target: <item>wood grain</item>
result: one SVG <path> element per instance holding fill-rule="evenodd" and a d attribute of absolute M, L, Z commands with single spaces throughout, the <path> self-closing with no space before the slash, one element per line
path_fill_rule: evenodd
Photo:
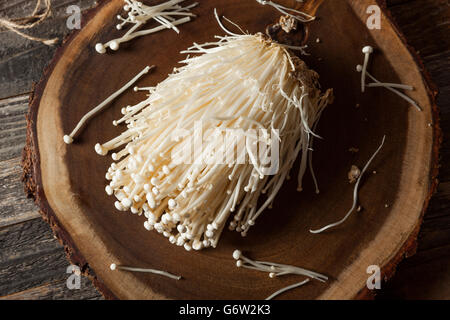
<path fill-rule="evenodd" d="M 0 151 L 0 161 L 8 160 L 20 157 L 21 155 L 26 137 L 26 122 L 25 115 L 28 109 L 28 95 L 20 96 L 8 99 L 0 100 L 0 144 L 2 147 Z"/>
<path fill-rule="evenodd" d="M 38 210 L 33 203 L 29 201 L 23 191 L 21 180 L 22 167 L 20 163 L 22 150 L 25 144 L 26 134 L 26 122 L 25 115 L 28 109 L 28 95 L 0 100 L 0 183 L 1 188 L 0 199 L 0 210 L 1 214 L 0 227 L 18 223 L 32 219 L 39 216 Z"/>
<path fill-rule="evenodd" d="M 8 97 L 30 92 L 32 83 L 39 80 L 44 69 L 52 57 L 56 48 L 53 46 L 47 46 L 41 43 L 30 41 L 19 36 L 8 30 L 1 29 L 0 32 L 0 57 L 0 97 Z M 75 4 L 79 6 L 82 11 L 93 6 L 95 0 L 52 0 L 53 16 L 34 28 L 30 33 L 48 38 L 58 37 L 62 40 L 70 31 L 66 25 L 66 21 L 69 15 L 66 12 L 66 8 L 70 5 Z M 1 16 L 10 18 L 27 16 L 31 13 L 35 5 L 35 1 L 10 0 L 0 3 L 0 10 Z"/>
<path fill-rule="evenodd" d="M 437 101 L 440 111 L 441 126 L 443 133 L 443 140 L 440 153 L 441 157 L 440 161 L 441 165 L 439 176 L 440 183 L 436 192 L 431 201 L 420 232 L 418 242 L 417 254 L 401 263 L 394 278 L 379 295 L 382 299 L 394 298 L 415 299 L 450 299 L 447 280 L 449 273 L 448 265 L 450 257 L 450 226 L 448 222 L 450 211 L 450 165 L 450 113 L 450 23 L 450 6 L 448 1 L 439 0 L 429 1 L 414 0 L 412 1 L 389 1 L 391 11 L 409 43 L 419 53 L 439 90 Z"/>
<path fill-rule="evenodd" d="M 449 276 L 448 257 L 450 252 L 448 236 L 449 232 L 447 223 L 450 210 L 450 167 L 446 164 L 450 163 L 450 141 L 448 137 L 450 130 L 450 73 L 448 45 L 444 47 L 443 42 L 448 41 L 448 19 L 450 9 L 446 0 L 388 0 L 388 5 L 409 43 L 419 52 L 439 89 L 440 93 L 437 98 L 441 113 L 441 124 L 444 134 L 444 139 L 441 150 L 440 184 L 425 216 L 423 227 L 420 235 L 417 254 L 401 263 L 394 278 L 379 296 L 383 298 L 431 298 L 450 299 L 446 286 L 445 278 Z M 22 213 L 33 212 L 37 215 L 37 208 L 21 194 L 22 187 L 18 173 L 19 158 L 9 156 L 9 147 L 17 157 L 25 142 L 22 121 L 11 121 L 9 128 L 17 124 L 22 138 L 15 140 L 15 147 L 6 139 L 0 141 L 0 152 L 3 156 L 2 160 L 11 159 L 1 163 L 0 200 L 0 218 L 1 230 L 8 234 L 8 225 L 17 224 L 32 217 Z M 31 91 L 31 82 L 40 78 L 40 74 L 53 52 L 47 55 L 27 53 L 27 49 L 35 44 L 25 42 L 19 47 L 15 36 L 1 31 L 0 55 L 2 60 L 1 70 L 6 70 L 20 64 L 29 71 L 22 75 L 22 80 L 15 79 L 15 73 L 8 73 L 7 77 L 0 71 L 1 83 L 6 89 L 0 94 L 0 98 L 13 96 L 18 93 Z M 69 292 L 60 281 L 58 285 L 46 284 L 32 288 L 33 284 L 26 287 L 31 289 L 8 296 L 13 299 L 23 297 L 34 299 L 45 298 L 68 298 Z M 7 6 L 10 13 L 18 15 L 32 8 L 33 2 L 13 0 L 0 4 L 0 12 Z M 17 106 L 22 114 L 29 96 L 24 96 L 19 104 L 6 100 L 0 100 L 2 106 L 11 105 L 12 112 Z M 46 235 L 50 240 L 51 234 L 50 228 L 25 228 L 23 234 L 41 231 L 41 236 Z M 95 295 L 96 291 L 89 282 L 83 282 L 82 288 L 92 294 L 69 297 L 76 299 Z M 19 273 L 20 268 L 13 259 L 8 265 L 15 266 Z M 0 118 L 0 127 L 9 121 Z M 44 32 L 35 32 L 39 36 L 45 36 Z M 46 251 L 41 249 L 40 254 L 45 257 Z M 24 284 L 12 291 L 20 291 Z M 0 253 L 3 249 L 2 241 L 0 242 Z M 10 47 L 16 48 L 13 54 Z M 63 1 L 53 0 L 55 4 Z M 412 283 L 410 278 L 418 279 Z M 30 242 L 24 246 L 33 246 Z M 27 59 L 20 58 L 27 54 Z M 9 190 L 4 194 L 3 189 Z M 428 228 L 428 221 L 432 221 Z M 83 0 L 77 3 L 87 2 Z"/>
<path fill-rule="evenodd" d="M 65 280 L 56 281 L 39 286 L 13 294 L 2 297 L 0 297 L 0 300 L 99 300 L 103 299 L 102 295 L 93 288 L 89 278 L 83 277 L 80 285 L 80 289 L 68 290 L 66 284 Z"/>
<path fill-rule="evenodd" d="M 28 109 L 29 93 L 32 89 L 32 83 L 39 80 L 44 68 L 49 62 L 56 48 L 28 41 L 6 30 L 0 30 L 0 253 L 0 295 L 7 299 L 71 299 L 100 298 L 101 296 L 94 288 L 89 280 L 83 277 L 81 290 L 68 290 L 64 283 L 69 275 L 65 273 L 68 263 L 65 257 L 64 249 L 54 237 L 49 227 L 40 219 L 39 210 L 29 198 L 23 193 L 21 157 L 26 138 L 26 122 L 25 115 Z M 32 31 L 35 36 L 56 36 L 62 38 L 70 32 L 65 26 L 67 15 L 65 11 L 66 7 L 72 4 L 77 4 L 84 10 L 94 5 L 94 0 L 53 0 L 53 18 L 44 23 Z M 36 4 L 32 1 L 13 0 L 0 3 L 0 17 L 18 17 L 30 13 Z"/>
<path fill-rule="evenodd" d="M 1 188 L 0 199 L 0 212 L 2 213 L 0 221 L 0 228 L 6 226 L 22 222 L 39 217 L 40 216 L 37 208 L 26 196 L 23 191 L 21 180 L 22 167 L 20 162 L 22 158 L 15 158 L 8 160 L 0 161 L 0 184 Z"/>
<path fill-rule="evenodd" d="M 64 289 L 65 283 L 70 274 L 66 273 L 68 265 L 64 251 L 59 243 L 52 234 L 48 225 L 42 219 L 34 219 L 29 221 L 0 229 L 0 241 L 2 249 L 0 253 L 0 296 L 5 296 L 19 292 L 25 291 L 25 293 L 14 296 L 16 297 L 31 298 L 40 292 L 44 294 L 46 290 L 54 290 L 55 294 L 59 290 L 58 296 L 69 298 L 84 297 L 87 295 L 93 297 L 99 297 L 99 294 L 92 290 L 92 287 L 85 277 L 83 281 L 83 291 Z M 41 287 L 41 291 L 29 290 L 35 287 Z"/>

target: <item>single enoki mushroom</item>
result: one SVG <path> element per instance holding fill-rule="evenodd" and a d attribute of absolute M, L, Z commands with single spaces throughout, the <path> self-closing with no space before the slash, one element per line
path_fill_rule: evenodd
<path fill-rule="evenodd" d="M 128 14 L 125 18 L 120 15 L 116 18 L 121 22 L 116 25 L 117 30 L 122 30 L 127 24 L 133 25 L 122 37 L 111 40 L 104 44 L 98 42 L 95 47 L 96 51 L 101 54 L 105 53 L 108 47 L 112 50 L 116 51 L 120 48 L 120 44 L 141 36 L 152 34 L 167 29 L 171 29 L 178 33 L 180 32 L 177 26 L 189 22 L 195 15 L 189 11 L 199 4 L 197 2 L 185 7 L 178 5 L 186 0 L 170 0 L 161 4 L 153 6 L 148 6 L 137 0 L 124 0 L 125 4 L 123 8 Z M 140 30 L 140 28 L 150 20 L 154 20 L 161 25 L 145 30 Z"/>
<path fill-rule="evenodd" d="M 111 271 L 118 270 L 128 271 L 132 272 L 149 273 L 155 274 L 167 277 L 175 280 L 179 280 L 183 278 L 182 277 L 177 275 L 174 275 L 165 271 L 157 270 L 158 269 L 142 268 L 133 267 L 118 265 L 114 263 L 113 262 L 110 266 Z"/>
<path fill-rule="evenodd" d="M 105 175 L 110 182 L 104 190 L 116 198 L 115 207 L 119 210 L 146 215 L 144 227 L 149 230 L 155 230 L 167 237 L 170 242 L 189 250 L 216 246 L 229 217 L 233 217 L 229 225 L 229 230 L 235 230 L 245 236 L 263 211 L 272 204 L 296 159 L 301 155 L 298 183 L 301 191 L 303 176 L 308 166 L 308 156 L 314 127 L 326 105 L 332 101 L 332 90 L 320 93 L 317 73 L 307 68 L 304 62 L 291 52 L 294 48 L 275 43 L 263 35 L 235 34 L 225 29 L 218 19 L 227 36 L 217 36 L 217 41 L 195 45 L 183 52 L 192 55 L 181 62 L 186 66 L 177 69 L 165 80 L 154 87 L 135 89 L 148 91 L 148 98 L 140 103 L 122 109 L 123 117 L 113 123 L 117 125 L 126 124 L 127 128 L 121 135 L 105 143 L 96 145 L 96 151 L 103 156 L 111 150 L 114 162 Z M 190 142 L 192 128 L 204 133 Z M 184 149 L 194 145 L 194 157 Z M 226 140 L 229 132 L 242 134 Z M 259 199 L 264 193 L 267 197 L 260 205 Z M 202 148 L 195 148 L 198 143 L 203 143 Z"/>
<path fill-rule="evenodd" d="M 64 135 L 63 139 L 66 144 L 72 144 L 75 138 L 80 134 L 83 129 L 91 119 L 101 112 L 113 101 L 120 95 L 124 92 L 139 80 L 142 76 L 146 74 L 156 66 L 147 66 L 137 75 L 120 89 L 114 93 L 97 106 L 83 116 L 75 127 L 70 134 Z M 98 154 L 102 152 L 97 150 Z"/>
<path fill-rule="evenodd" d="M 359 209 L 358 204 L 358 195 L 360 183 L 363 176 L 366 171 L 372 162 L 383 147 L 385 142 L 386 136 L 383 136 L 382 142 L 361 171 L 357 179 L 353 192 L 353 203 L 350 209 L 342 219 L 334 223 L 329 224 L 322 228 L 315 230 L 310 230 L 310 232 L 314 234 L 318 234 L 335 227 L 340 225 L 344 223 L 355 209 Z M 359 211 L 361 210 L 356 210 Z"/>

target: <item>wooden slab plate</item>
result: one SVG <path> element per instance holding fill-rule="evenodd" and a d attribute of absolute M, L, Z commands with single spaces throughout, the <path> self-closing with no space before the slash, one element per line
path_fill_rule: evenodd
<path fill-rule="evenodd" d="M 168 30 L 132 41 L 116 52 L 98 55 L 93 48 L 97 42 L 105 42 L 122 33 L 114 28 L 117 14 L 122 10 L 123 0 L 113 0 L 102 3 L 85 17 L 84 27 L 70 36 L 57 54 L 35 91 L 30 110 L 28 143 L 24 153 L 24 174 L 27 192 L 33 195 L 57 236 L 65 246 L 70 261 L 81 266 L 107 298 L 142 299 L 262 299 L 282 287 L 303 280 L 293 275 L 271 280 L 265 273 L 236 268 L 231 254 L 237 247 L 252 258 L 301 266 L 330 276 L 328 283 L 311 282 L 302 288 L 285 293 L 281 299 L 341 299 L 369 297 L 367 266 L 379 265 L 385 278 L 391 277 L 398 262 L 413 251 L 422 216 L 435 185 L 439 136 L 433 90 L 420 63 L 410 51 L 385 10 L 381 13 L 381 30 L 368 30 L 366 8 L 373 3 L 385 8 L 382 2 L 347 0 L 324 1 L 317 11 L 317 19 L 307 30 L 310 56 L 303 57 L 309 66 L 320 73 L 322 88 L 334 88 L 336 99 L 323 115 L 317 132 L 326 139 L 315 144 L 314 163 L 322 193 L 316 195 L 310 177 L 306 177 L 305 192 L 296 193 L 296 181 L 290 181 L 284 185 L 272 209 L 266 211 L 246 239 L 234 232 L 225 231 L 217 248 L 193 253 L 172 245 L 161 235 L 143 229 L 144 218 L 116 211 L 112 199 L 104 193 L 105 172 L 112 159 L 96 156 L 94 143 L 110 140 L 124 129 L 111 126 L 112 121 L 120 116 L 120 107 L 143 100 L 144 95 L 130 90 L 114 102 L 110 109 L 94 119 L 75 144 L 68 146 L 63 143 L 63 135 L 71 130 L 82 116 L 130 79 L 147 65 L 157 64 L 157 70 L 139 81 L 139 85 L 154 85 L 165 78 L 183 57 L 178 53 L 194 42 L 202 43 L 224 34 L 213 17 L 213 7 L 252 33 L 265 31 L 266 27 L 278 20 L 280 13 L 268 6 L 262 6 L 253 0 L 204 0 L 193 11 L 199 16 L 192 22 L 182 26 L 180 35 Z M 360 76 L 354 68 L 363 61 L 362 48 L 367 44 L 376 48 L 369 69 L 379 80 L 413 85 L 416 90 L 409 94 L 424 110 L 419 112 L 399 97 L 381 88 L 372 88 L 362 95 L 360 91 Z M 307 231 L 340 220 L 351 206 L 353 186 L 348 183 L 347 174 L 352 164 L 362 167 L 380 143 L 384 134 L 387 143 L 373 163 L 360 191 L 360 202 L 364 211 L 352 215 L 344 225 L 319 235 Z M 112 262 L 135 266 L 151 267 L 182 275 L 184 280 L 175 281 L 155 275 L 109 271 Z M 294 0 L 279 1 L 285 6 L 295 6 Z M 357 154 L 349 153 L 351 147 L 360 148 Z"/>

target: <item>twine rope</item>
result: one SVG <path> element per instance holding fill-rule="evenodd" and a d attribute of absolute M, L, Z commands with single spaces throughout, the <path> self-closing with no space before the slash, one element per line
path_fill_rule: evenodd
<path fill-rule="evenodd" d="M 27 39 L 34 41 L 40 42 L 46 45 L 53 45 L 57 43 L 58 39 L 59 38 L 47 39 L 32 36 L 24 33 L 20 30 L 25 30 L 30 29 L 43 22 L 47 17 L 51 15 L 51 0 L 44 0 L 45 5 L 45 9 L 42 13 L 38 13 L 41 6 L 42 0 L 37 0 L 36 5 L 31 15 L 24 17 L 9 19 L 0 18 L 0 27 L 3 27 Z"/>

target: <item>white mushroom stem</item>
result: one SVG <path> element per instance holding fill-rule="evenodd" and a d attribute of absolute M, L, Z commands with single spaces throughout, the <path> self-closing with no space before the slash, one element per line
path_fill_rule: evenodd
<path fill-rule="evenodd" d="M 365 92 L 366 80 L 366 72 L 370 56 L 371 53 L 373 53 L 373 47 L 369 46 L 365 46 L 362 50 L 365 56 L 362 68 L 361 79 L 361 88 L 362 92 Z"/>
<path fill-rule="evenodd" d="M 346 221 L 353 211 L 357 208 L 358 202 L 358 196 L 359 186 L 362 178 L 365 172 L 382 148 L 385 142 L 386 136 L 383 136 L 382 142 L 375 152 L 371 157 L 362 170 L 358 178 L 354 188 L 353 195 L 353 203 L 351 208 L 350 209 L 342 219 L 334 223 L 328 225 L 322 228 L 315 230 L 310 230 L 311 233 L 316 234 L 321 233 L 331 228 L 338 226 Z"/>
<path fill-rule="evenodd" d="M 271 278 L 284 275 L 293 274 L 305 276 L 323 282 L 327 281 L 328 277 L 324 275 L 302 268 L 294 266 L 262 261 L 254 261 L 244 256 L 240 250 L 235 250 L 233 253 L 233 257 L 236 261 L 236 266 L 260 271 L 269 273 L 269 275 Z"/>
<path fill-rule="evenodd" d="M 151 273 L 167 277 L 175 280 L 179 280 L 183 278 L 180 276 L 174 275 L 170 273 L 163 271 L 154 269 L 142 268 L 138 268 L 125 266 L 117 265 L 113 263 L 113 264 L 110 265 L 110 269 L 114 271 L 115 270 L 120 270 L 133 272 L 150 273 Z"/>
<path fill-rule="evenodd" d="M 283 14 L 293 18 L 301 22 L 309 22 L 315 20 L 315 17 L 308 14 L 304 12 L 290 8 L 281 5 L 272 1 L 264 0 L 255 0 L 259 3 L 263 5 L 268 5 L 273 7 L 277 10 Z"/>
<path fill-rule="evenodd" d="M 312 176 L 316 192 L 317 195 L 318 193 L 319 195 L 320 191 L 317 178 L 313 167 L 313 152 L 314 136 L 312 136 L 309 148 L 309 154 L 308 165 L 311 175 Z M 321 116 L 322 115 L 322 111 L 318 116 L 318 119 L 314 126 L 313 125 L 312 131 L 314 131 L 315 132 Z"/>
<path fill-rule="evenodd" d="M 147 66 L 137 75 L 120 89 L 114 93 L 101 103 L 93 109 L 83 116 L 76 126 L 70 134 L 63 137 L 65 144 L 71 144 L 85 126 L 89 120 L 95 116 L 100 112 L 120 95 L 129 88 L 143 76 L 143 75 L 148 73 L 155 66 Z"/>
<path fill-rule="evenodd" d="M 372 83 L 366 84 L 366 87 L 388 87 L 401 89 L 405 90 L 409 90 L 411 91 L 415 89 L 412 86 L 408 85 L 399 84 L 393 83 L 385 83 L 375 82 L 377 83 Z M 373 80 L 374 79 L 366 70 L 366 74 Z"/>
<path fill-rule="evenodd" d="M 266 300 L 271 300 L 281 294 L 287 291 L 300 287 L 304 285 L 310 281 L 309 279 L 305 279 L 304 281 L 294 284 L 288 286 L 277 291 L 265 299 Z"/>
<path fill-rule="evenodd" d="M 178 33 L 180 32 L 177 26 L 188 22 L 196 15 L 188 11 L 199 4 L 197 2 L 185 7 L 178 5 L 186 0 L 170 0 L 158 5 L 152 6 L 148 6 L 136 0 L 125 0 L 124 10 L 129 13 L 125 18 L 120 15 L 116 16 L 120 22 L 116 27 L 119 31 L 126 25 L 130 24 L 133 26 L 120 38 L 111 40 L 104 44 L 98 42 L 95 47 L 96 51 L 101 54 L 105 53 L 108 47 L 115 51 L 119 49 L 121 43 L 126 42 L 138 37 L 158 32 L 165 29 L 171 29 Z M 136 31 L 150 20 L 154 20 L 161 25 L 159 26 L 146 30 Z"/>

